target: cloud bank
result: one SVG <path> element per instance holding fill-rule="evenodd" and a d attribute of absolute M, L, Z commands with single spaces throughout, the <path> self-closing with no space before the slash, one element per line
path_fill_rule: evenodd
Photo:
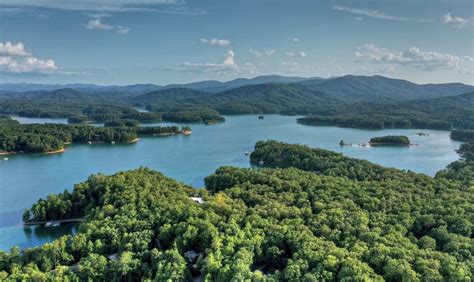
<path fill-rule="evenodd" d="M 443 21 L 446 25 L 447 24 L 454 26 L 458 28 L 462 28 L 471 21 L 472 21 L 472 17 L 471 19 L 466 19 L 462 17 L 458 16 L 453 16 L 449 13 L 446 13 L 448 14 L 443 15 Z"/>
<path fill-rule="evenodd" d="M 233 50 L 228 50 L 226 54 L 219 62 L 215 63 L 192 63 L 186 62 L 182 64 L 174 66 L 167 68 L 170 70 L 179 71 L 202 72 L 212 72 L 216 73 L 220 75 L 241 74 L 257 74 L 257 69 L 251 63 L 247 63 L 242 66 L 238 65 L 235 61 L 235 54 Z"/>
<path fill-rule="evenodd" d="M 410 67 L 426 71 L 453 70 L 460 71 L 458 72 L 473 74 L 474 60 L 470 56 L 461 57 L 449 54 L 422 50 L 416 47 L 412 47 L 401 52 L 392 51 L 384 48 L 380 48 L 372 44 L 366 44 L 358 49 L 361 49 L 355 53 L 356 60 L 361 61 L 367 61 L 392 65 L 397 65 Z"/>
<path fill-rule="evenodd" d="M 54 60 L 50 59 L 39 59 L 31 54 L 32 53 L 26 51 L 23 43 L 20 42 L 16 43 L 12 43 L 8 41 L 4 43 L 0 42 L 0 72 L 7 73 L 21 74 L 24 73 L 51 74 L 59 72 L 59 67 L 56 65 Z"/>

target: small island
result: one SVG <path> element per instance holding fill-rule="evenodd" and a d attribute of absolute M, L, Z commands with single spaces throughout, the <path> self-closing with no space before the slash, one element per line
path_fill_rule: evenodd
<path fill-rule="evenodd" d="M 389 136 L 375 137 L 371 138 L 369 142 L 370 146 L 408 146 L 410 145 L 410 141 L 408 137 L 402 135 L 398 136 L 388 135 Z"/>

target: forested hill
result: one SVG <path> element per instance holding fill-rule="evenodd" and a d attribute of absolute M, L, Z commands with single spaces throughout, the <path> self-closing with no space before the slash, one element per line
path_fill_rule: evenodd
<path fill-rule="evenodd" d="M 471 281 L 474 277 L 474 243 L 472 239 L 474 210 L 474 187 L 464 185 L 451 176 L 434 178 L 425 175 L 384 168 L 368 162 L 360 162 L 329 151 L 313 149 L 303 146 L 261 141 L 256 147 L 257 156 L 284 168 L 244 169 L 224 166 L 205 179 L 206 189 L 195 189 L 165 177 L 160 173 L 143 168 L 110 176 L 93 175 L 86 182 L 75 185 L 74 190 L 41 199 L 23 214 L 25 221 L 85 217 L 77 234 L 65 236 L 43 246 L 22 251 L 14 247 L 10 253 L 0 252 L 0 280 L 50 280 L 135 281 L 144 280 L 167 281 L 381 281 Z"/>
<path fill-rule="evenodd" d="M 251 78 L 240 78 L 224 82 L 215 80 L 211 80 L 188 83 L 180 84 L 156 85 L 157 84 L 137 84 L 121 86 L 117 85 L 104 86 L 100 85 L 75 83 L 76 84 L 45 84 L 23 83 L 0 83 L 0 91 L 17 92 L 44 91 L 52 91 L 67 88 L 75 89 L 81 91 L 92 93 L 126 93 L 139 95 L 144 93 L 173 88 L 186 88 L 208 92 L 218 92 L 246 85 L 250 85 L 268 83 L 294 83 L 310 79 L 310 78 L 282 76 L 278 75 L 267 75 Z M 311 78 L 313 80 L 325 80 L 321 78 Z"/>
<path fill-rule="evenodd" d="M 251 79 L 245 78 L 240 78 L 224 82 L 216 81 L 215 80 L 198 82 L 183 84 L 173 84 L 165 86 L 167 88 L 188 88 L 196 90 L 215 93 L 243 86 L 249 85 L 253 85 L 269 83 L 276 83 L 280 84 L 301 82 L 306 80 L 309 78 L 299 77 L 291 77 L 275 75 L 268 75 L 264 76 L 259 76 Z M 314 80 L 323 80 L 325 79 L 319 78 L 311 78 Z"/>
<path fill-rule="evenodd" d="M 6 92 L 0 93 L 0 99 L 9 100 L 28 100 L 38 102 L 92 102 L 103 101 L 102 96 L 75 89 L 69 88 L 64 88 L 51 91 L 33 91 L 18 93 L 14 93 Z"/>
<path fill-rule="evenodd" d="M 156 104 L 166 102 L 177 101 L 187 99 L 200 99 L 210 94 L 205 92 L 195 90 L 188 88 L 171 88 L 173 89 L 168 89 L 151 92 L 146 93 L 133 98 L 132 101 L 139 104 Z"/>
<path fill-rule="evenodd" d="M 360 76 L 349 75 L 323 81 L 318 80 L 314 81 L 310 80 L 301 82 L 301 84 L 305 85 L 313 89 L 332 94 L 335 97 L 340 97 L 353 100 L 366 102 L 387 101 L 400 101 L 418 99 L 424 99 L 457 95 L 473 91 L 474 87 L 472 86 L 459 83 L 437 84 L 426 84 L 422 85 L 399 79 L 394 79 L 381 76 Z"/>

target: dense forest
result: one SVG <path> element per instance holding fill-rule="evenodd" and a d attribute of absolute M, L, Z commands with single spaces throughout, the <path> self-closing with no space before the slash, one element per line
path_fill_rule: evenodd
<path fill-rule="evenodd" d="M 461 159 L 450 164 L 445 169 L 438 172 L 436 176 L 439 178 L 444 178 L 463 181 L 467 185 L 474 187 L 474 141 L 470 141 L 472 142 L 462 144 L 457 152 L 461 157 Z"/>
<path fill-rule="evenodd" d="M 235 280 L 274 281 L 334 281 L 338 280 L 393 281 L 471 281 L 474 277 L 474 243 L 472 238 L 474 229 L 474 187 L 457 180 L 439 175 L 435 178 L 402 170 L 387 168 L 366 161 L 349 158 L 334 152 L 272 141 L 257 143 L 250 161 L 271 168 L 249 169 L 222 167 L 205 179 L 206 189 L 193 189 L 146 168 L 111 175 L 92 175 L 86 182 L 75 185 L 74 190 L 41 199 L 24 213 L 24 220 L 44 220 L 77 217 L 85 217 L 77 234 L 65 236 L 45 245 L 20 251 L 16 246 L 8 253 L 0 251 L 0 279 L 29 280 L 122 280 L 191 281 L 195 279 L 226 281 Z M 472 157 L 472 146 L 462 149 L 463 159 Z M 192 197 L 201 197 L 204 203 L 194 201 Z"/>
<path fill-rule="evenodd" d="M 398 136 L 388 135 L 389 136 L 374 137 L 370 139 L 369 144 L 375 146 L 393 145 L 398 146 L 408 146 L 410 145 L 410 141 L 408 137 L 406 136 L 401 136 L 403 135 Z"/>
<path fill-rule="evenodd" d="M 44 124 L 21 124 L 8 118 L 0 118 L 0 153 L 43 153 L 61 150 L 68 144 L 81 143 L 94 143 L 98 142 L 109 143 L 129 143 L 135 141 L 139 135 L 166 135 L 180 133 L 181 131 L 178 127 L 174 126 L 161 127 L 151 126 L 146 126 L 142 127 L 133 125 L 134 126 L 112 126 L 98 127 L 87 125 Z M 118 120 L 116 123 L 121 124 Z"/>
<path fill-rule="evenodd" d="M 333 126 L 353 128 L 370 129 L 402 128 L 419 128 L 445 130 L 451 130 L 453 126 L 451 122 L 443 120 L 438 120 L 434 118 L 419 118 L 416 114 L 412 115 L 402 115 L 404 116 L 375 114 L 371 115 L 362 114 L 360 115 L 346 115 L 324 116 L 310 116 L 297 119 L 297 122 L 305 125 L 324 126 Z"/>
<path fill-rule="evenodd" d="M 176 111 L 170 111 L 163 114 L 163 120 L 167 121 L 176 122 L 199 123 L 211 124 L 215 123 L 224 122 L 226 118 L 220 116 L 219 112 L 209 108 L 197 108 L 191 107 L 191 108 L 175 110 Z"/>
<path fill-rule="evenodd" d="M 85 102 L 54 101 L 40 102 L 19 99 L 11 100 L 0 100 L 0 114 L 7 115 L 16 115 L 26 117 L 51 118 L 67 118 L 69 124 L 106 123 L 119 120 L 134 120 L 140 123 L 150 123 L 163 121 L 191 123 L 212 123 L 221 122 L 225 120 L 218 112 L 212 109 L 203 107 L 175 108 L 157 109 L 149 104 L 148 109 L 154 112 L 139 112 L 130 105 L 119 104 L 112 102 L 103 102 L 99 103 Z"/>
<path fill-rule="evenodd" d="M 459 141 L 470 141 L 474 142 L 474 130 L 453 130 L 450 135 L 451 139 Z"/>

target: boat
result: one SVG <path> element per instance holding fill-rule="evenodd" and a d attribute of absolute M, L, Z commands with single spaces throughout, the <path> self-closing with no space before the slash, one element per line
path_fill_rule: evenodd
<path fill-rule="evenodd" d="M 248 156 L 249 154 L 248 150 L 247 152 L 246 150 L 245 155 Z"/>
<path fill-rule="evenodd" d="M 184 135 L 191 135 L 192 133 L 192 131 L 190 130 L 183 130 L 182 133 Z"/>
<path fill-rule="evenodd" d="M 262 115 L 261 114 L 258 118 L 262 120 L 264 119 L 264 116 Z"/>
<path fill-rule="evenodd" d="M 60 226 L 60 222 L 58 221 L 49 221 L 45 223 L 44 227 L 47 228 L 54 227 L 58 227 Z"/>
<path fill-rule="evenodd" d="M 8 158 L 7 157 L 3 157 L 2 160 L 4 161 L 8 161 Z"/>

